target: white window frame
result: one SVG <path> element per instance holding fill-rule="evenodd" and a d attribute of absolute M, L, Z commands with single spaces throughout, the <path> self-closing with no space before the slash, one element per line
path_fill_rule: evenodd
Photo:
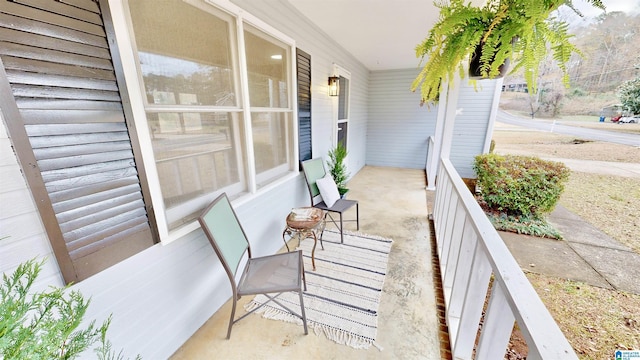
<path fill-rule="evenodd" d="M 233 202 L 236 206 L 250 201 L 261 194 L 290 180 L 298 175 L 297 163 L 298 159 L 297 146 L 297 122 L 292 120 L 289 128 L 293 133 L 287 139 L 287 152 L 291 167 L 285 175 L 258 189 L 257 184 L 262 177 L 271 175 L 266 172 L 258 178 L 256 174 L 251 123 L 251 112 L 260 110 L 250 108 L 243 26 L 245 22 L 282 42 L 288 46 L 289 68 L 287 80 L 289 107 L 281 110 L 291 113 L 291 120 L 297 112 L 296 92 L 295 53 L 296 44 L 294 40 L 227 0 L 182 0 L 199 8 L 212 6 L 234 18 L 236 27 L 234 36 L 230 38 L 233 55 L 233 60 L 237 66 L 234 76 L 239 86 L 235 91 L 240 93 L 241 102 L 235 107 L 228 107 L 226 111 L 241 113 L 245 130 L 244 147 L 240 149 L 245 153 L 247 164 L 246 173 L 247 193 L 237 197 Z M 196 220 L 174 230 L 169 231 L 165 205 L 162 193 L 150 134 L 147 123 L 144 89 L 144 84 L 138 70 L 137 52 L 132 43 L 133 36 L 127 1 L 136 0 L 108 0 L 110 8 L 125 79 L 129 92 L 129 97 L 137 136 L 141 146 L 143 165 L 147 171 L 147 179 L 151 197 L 152 207 L 156 210 L 149 214 L 155 216 L 161 243 L 166 245 L 201 227 Z"/>

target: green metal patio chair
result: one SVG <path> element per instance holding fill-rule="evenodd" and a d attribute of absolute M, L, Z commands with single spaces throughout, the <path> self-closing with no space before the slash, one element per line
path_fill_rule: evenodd
<path fill-rule="evenodd" d="M 302 250 L 261 257 L 252 257 L 250 244 L 225 192 L 209 205 L 198 219 L 203 230 L 209 240 L 221 262 L 229 278 L 232 289 L 233 304 L 226 338 L 229 339 L 233 325 L 254 311 L 272 301 L 296 316 L 302 319 L 304 327 L 304 335 L 308 334 L 302 287 L 306 292 L 306 282 L 304 271 Z M 237 302 L 243 295 L 264 294 L 269 300 L 234 321 Z M 284 292 L 298 292 L 301 308 L 301 314 L 294 312 L 275 299 Z"/>
<path fill-rule="evenodd" d="M 359 215 L 358 200 L 339 199 L 330 207 L 323 201 L 316 183 L 317 180 L 323 178 L 326 174 L 322 158 L 316 158 L 307 160 L 301 162 L 311 201 L 311 206 L 325 210 L 325 217 L 328 216 L 330 220 L 338 229 L 340 233 L 342 244 L 344 239 L 343 228 L 345 221 L 356 222 L 356 229 L 359 230 Z M 356 219 L 343 220 L 343 214 L 355 206 Z M 338 215 L 339 222 L 330 214 Z"/>

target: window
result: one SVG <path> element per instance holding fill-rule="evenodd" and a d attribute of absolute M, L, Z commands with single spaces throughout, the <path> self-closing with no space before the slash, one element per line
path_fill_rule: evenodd
<path fill-rule="evenodd" d="M 154 198 L 154 202 L 162 203 L 168 231 L 175 230 L 186 224 L 193 224 L 202 209 L 218 194 L 224 191 L 231 197 L 254 192 L 268 184 L 292 172 L 294 163 L 293 112 L 290 99 L 291 67 L 291 46 L 243 20 L 200 1 L 162 0 L 130 0 L 128 4 L 137 54 L 139 75 L 142 81 L 146 118 L 162 200 Z M 244 52 L 237 51 L 244 42 Z M 238 35 L 236 23 L 243 31 Z"/>
<path fill-rule="evenodd" d="M 251 111 L 251 124 L 255 162 L 255 171 L 257 178 L 257 186 L 261 187 L 290 170 L 292 139 L 292 111 L 289 105 L 289 70 L 290 48 L 273 38 L 263 33 L 252 26 L 245 24 L 244 31 L 245 50 L 247 59 L 248 82 Z"/>

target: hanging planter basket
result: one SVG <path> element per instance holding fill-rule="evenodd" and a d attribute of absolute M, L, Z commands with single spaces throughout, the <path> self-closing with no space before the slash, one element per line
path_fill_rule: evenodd
<path fill-rule="evenodd" d="M 491 78 L 495 79 L 504 77 L 507 73 L 509 69 L 510 61 L 508 58 L 505 61 L 499 68 L 499 75 L 492 77 L 483 76 L 481 72 L 480 65 L 481 65 L 480 60 L 482 49 L 483 44 L 482 43 L 477 46 L 470 59 L 469 66 L 468 74 L 470 78 L 475 79 L 487 79 Z M 512 43 L 516 40 L 514 39 Z"/>

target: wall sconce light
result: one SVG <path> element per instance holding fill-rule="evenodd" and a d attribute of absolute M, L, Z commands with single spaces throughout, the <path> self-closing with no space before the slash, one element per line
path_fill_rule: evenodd
<path fill-rule="evenodd" d="M 339 94 L 339 77 L 335 76 L 330 76 L 328 79 L 328 95 L 331 96 L 338 96 Z"/>

